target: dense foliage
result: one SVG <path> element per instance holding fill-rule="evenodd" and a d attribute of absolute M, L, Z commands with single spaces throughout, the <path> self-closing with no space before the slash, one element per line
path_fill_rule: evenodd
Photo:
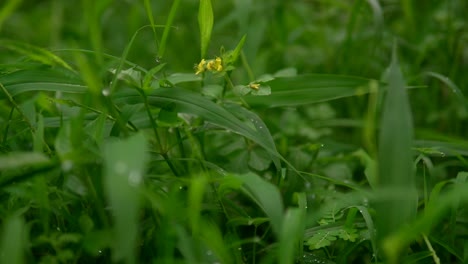
<path fill-rule="evenodd" d="M 202 0 L 168 1 L 132 0 L 120 1 L 3 0 L 0 11 L 0 263 L 468 263 L 468 213 L 464 206 L 468 201 L 468 142 L 465 137 L 468 126 L 468 90 L 468 2 L 463 0 L 386 0 L 322 1 L 242 0 L 220 1 Z"/>

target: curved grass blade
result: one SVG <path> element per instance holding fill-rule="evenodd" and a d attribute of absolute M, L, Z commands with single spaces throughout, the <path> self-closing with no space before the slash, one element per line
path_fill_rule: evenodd
<path fill-rule="evenodd" d="M 7 48 L 29 57 L 32 60 L 40 62 L 44 64 L 53 66 L 58 65 L 63 67 L 69 70 L 73 71 L 72 67 L 59 57 L 53 53 L 45 49 L 34 46 L 29 44 L 16 41 L 8 40 L 0 40 L 0 46 Z"/>
<path fill-rule="evenodd" d="M 235 176 L 242 181 L 244 186 L 243 190 L 266 214 L 268 216 L 274 232 L 278 237 L 283 236 L 281 232 L 283 224 L 283 204 L 280 193 L 276 186 L 268 182 L 261 178 L 257 175 L 252 173 L 241 175 Z"/>
<path fill-rule="evenodd" d="M 447 85 L 447 87 L 449 87 L 456 96 L 458 101 L 462 104 L 466 111 L 467 109 L 468 111 L 468 102 L 462 92 L 460 88 L 447 77 L 438 73 L 432 72 L 427 72 L 426 74 L 437 79 Z"/>
<path fill-rule="evenodd" d="M 263 133 L 241 121 L 234 115 L 219 105 L 205 98 L 198 94 L 185 90 L 177 88 L 161 88 L 155 90 L 152 94 L 148 96 L 148 102 L 153 105 L 160 106 L 170 103 L 174 103 L 175 107 L 174 111 L 195 115 L 204 118 L 206 121 L 241 135 L 255 142 L 267 150 L 272 155 L 281 159 L 284 159 L 278 152 L 274 143 L 265 137 Z M 116 95 L 115 102 L 123 102 L 127 104 L 132 103 L 139 103 L 142 101 L 141 96 L 134 91 L 127 91 L 127 92 Z"/>
<path fill-rule="evenodd" d="M 309 104 L 368 93 L 369 92 L 368 85 L 371 80 L 369 79 L 348 76 L 334 75 L 310 74 L 292 77 L 282 78 L 277 78 L 271 81 L 264 83 L 271 87 L 272 93 L 268 96 L 246 96 L 245 99 L 248 104 L 252 106 L 279 107 L 284 106 L 292 106 Z"/>
<path fill-rule="evenodd" d="M 72 72 L 64 72 L 51 69 L 36 69 L 32 70 L 21 70 L 0 76 L 0 81 L 5 87 L 12 97 L 24 92 L 33 91 L 51 91 L 73 93 L 84 93 L 87 88 L 83 83 L 79 77 Z"/>

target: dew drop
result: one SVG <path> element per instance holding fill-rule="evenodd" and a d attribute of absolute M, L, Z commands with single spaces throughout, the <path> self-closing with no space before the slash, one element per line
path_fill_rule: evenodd
<path fill-rule="evenodd" d="M 64 160 L 66 161 L 62 162 L 62 166 L 61 164 L 62 170 L 66 172 L 71 170 L 73 167 L 73 162 L 70 160 Z"/>
<path fill-rule="evenodd" d="M 138 171 L 135 170 L 130 172 L 128 177 L 128 181 L 131 186 L 137 186 L 141 183 L 142 179 L 141 173 Z"/>
<path fill-rule="evenodd" d="M 110 89 L 108 88 L 106 88 L 102 90 L 102 95 L 106 96 L 106 97 L 110 95 Z"/>

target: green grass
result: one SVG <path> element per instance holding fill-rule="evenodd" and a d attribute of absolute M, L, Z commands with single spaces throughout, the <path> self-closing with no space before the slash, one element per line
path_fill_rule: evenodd
<path fill-rule="evenodd" d="M 468 4 L 463 0 L 431 1 L 209 1 L 59 1 L 8 0 L 0 8 L 0 240 L 0 263 L 337 263 L 468 263 L 467 220 L 468 187 L 467 92 L 468 23 L 465 18 Z"/>

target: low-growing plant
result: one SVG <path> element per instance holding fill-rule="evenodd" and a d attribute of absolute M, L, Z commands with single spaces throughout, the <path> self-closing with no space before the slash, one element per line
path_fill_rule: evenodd
<path fill-rule="evenodd" d="M 468 105 L 464 95 L 463 61 L 454 62 L 447 77 L 428 66 L 430 53 L 445 46 L 436 39 L 444 32 L 435 24 L 422 33 L 416 29 L 419 20 L 442 19 L 450 28 L 451 57 L 460 59 L 466 50 L 463 46 L 468 26 L 454 7 L 466 8 L 466 3 L 454 0 L 434 7 L 423 5 L 421 15 L 414 12 L 416 4 L 411 1 L 396 3 L 358 0 L 352 3 L 259 1 L 230 1 L 224 5 L 212 0 L 162 2 L 165 18 L 159 25 L 155 3 L 150 1 L 121 3 L 83 0 L 86 35 L 81 37 L 74 23 L 60 20 L 74 6 L 68 2 L 48 1 L 64 29 L 51 37 L 59 48 L 34 43 L 10 32 L 0 39 L 0 49 L 6 54 L 0 57 L 0 194 L 0 263 L 430 263 L 466 263 L 468 258 L 466 238 L 467 167 L 468 143 L 463 139 Z M 5 30 L 7 23 L 40 11 L 18 8 L 21 1 L 9 0 L 0 10 L 0 30 Z M 441 85 L 453 93 L 454 106 L 441 108 L 433 88 Z M 414 47 L 405 40 L 424 45 L 414 62 L 408 59 Z M 129 12 L 128 27 L 119 27 L 119 12 Z M 334 56 L 326 43 L 344 43 Z M 128 42 L 122 43 L 119 29 L 130 33 Z M 198 29 L 181 27 L 183 23 L 198 23 Z M 312 18 L 305 11 L 323 10 Z M 227 37 L 222 33 L 234 29 L 237 34 Z M 455 121 L 462 123 L 455 128 L 444 129 Z M 403 18 L 393 18 L 395 11 L 404 14 Z M 258 14 L 274 21 L 268 25 Z M 435 61 L 444 62 L 444 56 L 434 56 Z M 319 30 L 309 19 L 321 22 Z M 107 40 L 105 28 L 114 34 Z"/>

